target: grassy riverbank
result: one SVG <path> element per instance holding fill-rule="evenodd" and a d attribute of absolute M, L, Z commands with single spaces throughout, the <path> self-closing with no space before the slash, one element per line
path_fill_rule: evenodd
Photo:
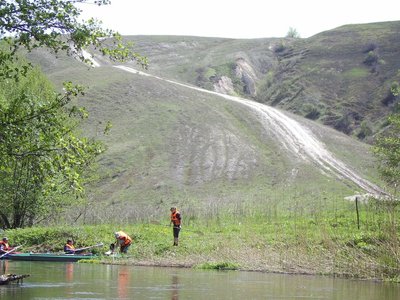
<path fill-rule="evenodd" d="M 77 226 L 39 227 L 5 231 L 13 245 L 23 245 L 23 251 L 61 251 L 66 239 L 75 238 L 77 247 L 88 246 L 103 242 L 105 247 L 92 249 L 96 253 L 104 253 L 113 239 L 113 231 L 124 230 L 135 239 L 127 257 L 113 261 L 105 256 L 102 262 L 141 265 L 213 268 L 230 268 L 242 270 L 311 274 L 321 274 L 335 276 L 399 281 L 400 264 L 398 219 L 399 215 L 397 208 L 393 205 L 372 203 L 359 205 L 359 220 L 354 207 L 354 203 L 348 203 L 335 210 L 304 213 L 295 212 L 281 213 L 274 211 L 248 210 L 231 214 L 218 213 L 211 218 L 206 216 L 192 217 L 184 222 L 178 247 L 173 246 L 172 230 L 168 225 L 168 219 L 135 224 L 112 225 L 108 224 Z"/>

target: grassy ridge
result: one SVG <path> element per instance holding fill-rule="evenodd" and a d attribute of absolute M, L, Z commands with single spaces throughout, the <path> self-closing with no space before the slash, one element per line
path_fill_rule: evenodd
<path fill-rule="evenodd" d="M 56 84 L 66 78 L 75 78 L 76 82 L 89 86 L 84 98 L 77 104 L 84 105 L 91 116 L 82 128 L 84 134 L 101 139 L 107 147 L 107 151 L 100 159 L 96 174 L 88 188 L 88 202 L 85 206 L 77 207 L 63 216 L 57 216 L 57 222 L 62 219 L 71 221 L 80 215 L 78 222 L 95 224 L 120 220 L 127 222 L 149 221 L 147 216 L 158 218 L 164 214 L 163 206 L 176 205 L 187 211 L 206 211 L 210 208 L 226 209 L 244 202 L 260 205 L 272 205 L 276 207 L 290 209 L 294 200 L 307 209 L 312 208 L 318 199 L 326 197 L 342 199 L 358 190 L 356 186 L 321 173 L 318 166 L 299 160 L 285 150 L 270 131 L 264 128 L 248 109 L 216 96 L 198 92 L 160 80 L 124 72 L 109 65 L 92 69 L 73 63 L 67 64 L 67 58 L 54 61 L 55 67 L 46 70 Z M 376 176 L 368 146 L 311 121 L 298 118 L 300 123 L 307 123 L 315 135 L 323 139 L 327 146 L 362 174 L 375 180 Z M 102 135 L 102 128 L 109 119 L 113 125 L 110 136 Z"/>
<path fill-rule="evenodd" d="M 388 22 L 342 26 L 335 29 L 323 32 L 306 39 L 271 38 L 257 39 L 224 39 L 171 36 L 129 36 L 125 38 L 135 42 L 138 51 L 146 55 L 150 62 L 150 73 L 178 80 L 213 90 L 213 86 L 222 76 L 229 77 L 233 81 L 234 93 L 264 103 L 279 107 L 298 115 L 304 116 L 369 142 L 373 141 L 373 135 L 382 129 L 384 117 L 397 108 L 398 98 L 389 96 L 391 83 L 399 80 L 398 71 L 400 64 L 397 58 L 400 40 L 397 33 L 400 26 L 400 21 Z M 247 82 L 234 74 L 239 61 L 245 61 L 252 71 L 256 92 L 248 95 L 243 87 Z M 370 56 L 374 57 L 372 61 L 366 60 Z"/>
<path fill-rule="evenodd" d="M 126 257 L 117 261 L 113 261 L 106 257 L 101 260 L 105 263 L 115 263 L 141 265 L 198 267 L 204 268 L 252 270 L 274 272 L 316 274 L 360 278 L 370 278 L 399 281 L 400 266 L 399 241 L 397 235 L 398 208 L 380 203 L 359 204 L 359 221 L 358 223 L 354 203 L 323 200 L 321 204 L 325 209 L 317 208 L 313 211 L 305 212 L 295 207 L 289 212 L 283 212 L 271 207 L 237 206 L 230 211 L 220 210 L 210 210 L 207 215 L 185 216 L 180 238 L 180 245 L 176 247 L 172 246 L 172 229 L 168 225 L 169 220 L 165 218 L 144 223 L 108 224 L 94 226 L 64 227 L 46 228 L 42 227 L 13 230 L 6 232 L 12 243 L 17 245 L 24 244 L 23 251 L 61 251 L 66 239 L 73 237 L 78 247 L 94 245 L 100 242 L 106 243 L 103 249 L 93 249 L 94 252 L 100 254 L 108 250 L 108 244 L 113 241 L 113 231 L 123 230 L 133 237 L 134 243 Z"/>

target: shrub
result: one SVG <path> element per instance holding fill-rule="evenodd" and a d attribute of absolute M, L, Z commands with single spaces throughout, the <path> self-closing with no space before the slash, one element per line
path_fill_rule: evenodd
<path fill-rule="evenodd" d="M 275 53 L 280 53 L 284 52 L 284 51 L 286 48 L 286 46 L 284 42 L 282 40 L 279 44 L 275 45 L 274 50 Z"/>
<path fill-rule="evenodd" d="M 364 60 L 364 64 L 368 65 L 369 66 L 373 66 L 378 63 L 379 57 L 377 53 L 373 51 L 369 51 L 366 58 Z"/>
<path fill-rule="evenodd" d="M 375 50 L 376 48 L 377 50 L 377 44 L 373 42 L 372 42 L 368 44 L 364 47 L 363 53 L 368 53 Z"/>
<path fill-rule="evenodd" d="M 306 108 L 306 112 L 305 117 L 309 119 L 314 120 L 318 119 L 320 117 L 321 113 L 316 107 L 311 106 Z"/>

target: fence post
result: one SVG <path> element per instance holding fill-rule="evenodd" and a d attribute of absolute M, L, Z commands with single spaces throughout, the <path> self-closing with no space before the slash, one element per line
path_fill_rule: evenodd
<path fill-rule="evenodd" d="M 357 195 L 355 199 L 356 206 L 357 222 L 357 226 L 359 230 L 360 228 L 359 214 L 358 203 L 358 199 Z"/>

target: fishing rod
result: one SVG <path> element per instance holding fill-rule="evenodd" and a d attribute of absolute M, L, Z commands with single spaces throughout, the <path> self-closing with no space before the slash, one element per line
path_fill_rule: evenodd
<path fill-rule="evenodd" d="M 80 248 L 74 250 L 74 252 L 78 252 L 89 249 L 96 247 L 101 247 L 105 245 L 102 243 L 100 243 L 92 246 L 91 246 Z"/>

